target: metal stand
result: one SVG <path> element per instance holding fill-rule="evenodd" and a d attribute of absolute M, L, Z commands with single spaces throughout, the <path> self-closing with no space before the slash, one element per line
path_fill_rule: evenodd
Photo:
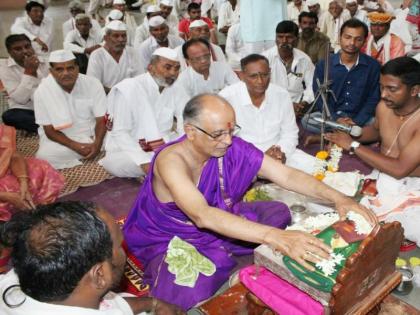
<path fill-rule="evenodd" d="M 330 44 L 328 44 L 325 51 L 324 64 L 324 78 L 322 84 L 318 78 L 316 80 L 318 87 L 318 91 L 316 95 L 313 103 L 307 112 L 308 118 L 306 124 L 307 124 L 309 119 L 309 115 L 314 109 L 317 101 L 320 97 L 322 100 L 322 118 L 323 122 L 321 124 L 321 133 L 320 150 L 324 150 L 325 144 L 324 136 L 325 134 L 325 121 L 331 119 L 331 114 L 328 105 L 328 94 L 331 94 L 335 101 L 337 101 L 335 96 L 333 92 L 329 87 L 332 82 L 329 78 L 330 50 Z"/>

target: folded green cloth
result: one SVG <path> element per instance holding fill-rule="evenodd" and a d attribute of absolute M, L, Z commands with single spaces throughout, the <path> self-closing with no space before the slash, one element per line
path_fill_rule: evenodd
<path fill-rule="evenodd" d="M 210 276 L 214 274 L 216 270 L 215 264 L 206 257 L 199 253 L 196 248 L 192 245 L 176 236 L 175 235 L 168 245 L 165 261 L 168 265 L 168 271 L 175 275 L 175 284 L 182 286 L 194 287 L 200 272 L 206 276 Z"/>

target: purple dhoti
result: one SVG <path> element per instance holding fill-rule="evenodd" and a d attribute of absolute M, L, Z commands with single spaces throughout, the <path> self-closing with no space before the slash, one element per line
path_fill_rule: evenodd
<path fill-rule="evenodd" d="M 130 251 L 145 265 L 144 282 L 150 285 L 152 296 L 180 306 L 185 310 L 190 308 L 213 295 L 228 278 L 236 263 L 231 255 L 244 255 L 252 253 L 252 248 L 251 244 L 236 241 L 213 232 L 196 227 L 175 203 L 161 203 L 156 197 L 153 191 L 153 173 L 150 172 L 128 217 L 123 231 Z M 291 217 L 287 206 L 279 202 L 259 202 L 249 203 L 241 202 L 242 198 L 260 169 L 264 154 L 252 145 L 238 138 L 234 137 L 231 145 L 223 158 L 211 158 L 203 169 L 198 186 L 199 191 L 203 194 L 210 206 L 217 207 L 236 215 L 241 216 L 253 221 L 280 228 L 285 228 L 290 222 Z M 216 272 L 210 277 L 200 274 L 194 287 L 180 286 L 174 283 L 175 276 L 168 271 L 167 265 L 164 261 L 169 242 L 175 235 L 191 244 L 203 255 L 212 261 L 216 267 Z M 184 141 L 183 137 L 175 142 Z"/>

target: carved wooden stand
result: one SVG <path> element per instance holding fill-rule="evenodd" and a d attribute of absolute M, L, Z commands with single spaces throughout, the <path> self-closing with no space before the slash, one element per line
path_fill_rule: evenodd
<path fill-rule="evenodd" d="M 298 281 L 285 267 L 277 262 L 283 259 L 264 256 L 255 251 L 255 261 L 309 294 L 324 305 L 325 314 L 336 314 L 340 315 L 351 314 L 363 315 L 367 314 L 387 296 L 398 284 L 401 280 L 401 274 L 395 270 L 395 263 L 403 237 L 403 230 L 397 221 L 379 226 L 360 244 L 358 251 L 348 258 L 346 264 L 337 277 L 336 282 L 331 293 L 319 292 Z M 240 284 L 238 284 L 219 296 L 202 305 L 200 309 L 204 314 L 215 315 L 241 314 L 256 315 L 268 315 L 275 314 L 267 306 Z"/>

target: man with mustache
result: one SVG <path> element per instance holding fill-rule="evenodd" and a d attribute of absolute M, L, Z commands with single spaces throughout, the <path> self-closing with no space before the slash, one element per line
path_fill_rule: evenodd
<path fill-rule="evenodd" d="M 311 12 L 302 12 L 299 16 L 299 28 L 301 29 L 301 33 L 299 35 L 297 46 L 298 49 L 306 53 L 311 59 L 314 64 L 323 59 L 324 59 L 325 55 L 326 47 L 329 42 L 329 38 L 325 35 L 317 30 L 318 17 L 315 13 Z"/>
<path fill-rule="evenodd" d="M 330 57 L 330 73 L 329 80 L 332 81 L 329 87 L 335 96 L 328 95 L 328 105 L 331 115 L 331 119 L 339 123 L 362 126 L 368 125 L 372 123 L 376 106 L 379 101 L 379 80 L 380 66 L 378 62 L 369 56 L 360 52 L 365 42 L 368 35 L 368 28 L 364 23 L 357 19 L 352 19 L 345 22 L 341 28 L 340 33 L 340 44 L 341 50 Z M 319 134 L 320 130 L 320 123 L 311 119 L 314 117 L 321 117 L 322 105 L 322 101 L 320 97 L 316 103 L 315 112 L 308 114 L 302 118 L 302 124 L 307 130 Z M 323 84 L 324 76 L 324 60 L 321 60 L 316 66 L 314 77 L 313 88 L 315 94 L 318 90 L 317 79 Z"/>
<path fill-rule="evenodd" d="M 64 50 L 59 50 L 51 53 L 49 58 L 50 68 L 50 74 L 40 84 L 34 95 L 34 103 L 36 123 L 41 126 L 38 130 L 40 142 L 36 157 L 47 161 L 57 169 L 69 168 L 82 164 L 80 159 L 92 159 L 98 155 L 101 149 L 105 131 L 104 117 L 106 109 L 106 97 L 100 82 L 95 78 L 80 74 L 76 59 L 72 52 Z"/>
<path fill-rule="evenodd" d="M 188 66 L 184 71 L 182 71 L 175 85 L 182 87 L 188 94 L 190 98 L 201 93 L 217 93 L 227 86 L 239 81 L 238 77 L 227 63 L 223 61 L 212 61 L 211 48 L 210 44 L 207 40 L 200 38 L 188 40 L 182 47 L 182 52 Z"/>
<path fill-rule="evenodd" d="M 108 97 L 108 110 L 109 120 L 112 124 L 112 128 L 108 135 L 105 146 L 106 155 L 100 162 L 108 172 L 119 177 L 139 177 L 147 173 L 154 152 L 159 146 L 176 138 L 183 133 L 182 128 L 182 110 L 188 98 L 184 90 L 172 85 L 178 76 L 180 67 L 176 52 L 169 48 L 158 48 L 153 53 L 147 72 L 134 78 L 125 80 L 114 87 Z M 176 117 L 177 129 L 174 129 L 174 119 Z"/>
<path fill-rule="evenodd" d="M 98 79 L 102 84 L 106 93 L 109 93 L 110 90 L 114 85 L 127 78 L 132 78 L 144 72 L 144 66 L 140 61 L 134 48 L 127 46 L 127 28 L 125 24 L 118 20 L 113 20 L 105 26 L 104 46 L 96 50 L 90 55 L 87 73 L 88 76 L 92 76 Z"/>
<path fill-rule="evenodd" d="M 25 34 L 33 43 L 34 50 L 37 55 L 46 55 L 50 52 L 53 36 L 53 22 L 51 18 L 43 16 L 46 9 L 43 0 L 32 0 L 27 2 L 25 8 L 26 14 L 22 17 L 17 17 L 11 28 L 11 34 Z"/>
<path fill-rule="evenodd" d="M 158 15 L 153 17 L 148 20 L 150 36 L 143 42 L 138 46 L 137 51 L 141 61 L 145 68 L 149 65 L 151 58 L 152 54 L 157 48 L 161 47 L 165 47 L 173 49 L 183 44 L 184 40 L 177 36 L 169 34 L 169 27 L 166 20 L 162 16 Z"/>
<path fill-rule="evenodd" d="M 126 256 L 122 247 L 123 237 L 119 227 L 109 213 L 91 203 L 68 201 L 39 207 L 33 211 L 18 213 L 5 225 L 0 234 L 1 241 L 6 243 L 13 248 L 12 259 L 14 268 L 6 274 L 0 276 L 0 290 L 2 294 L 0 301 L 0 313 L 10 315 L 54 315 L 58 314 L 77 315 L 131 315 L 148 312 L 158 315 L 179 315 L 184 314 L 179 308 L 151 297 L 123 297 L 111 291 L 118 288 L 125 266 Z"/>
<path fill-rule="evenodd" d="M 5 64 L 0 65 L 0 79 L 4 86 L 8 94 L 9 109 L 3 113 L 2 117 L 4 124 L 36 134 L 38 126 L 35 123 L 35 118 L 33 108 L 33 94 L 43 78 L 48 75 L 48 64 L 44 58 L 36 56 L 35 52 L 31 44 L 31 40 L 24 34 L 14 34 L 8 36 L 5 40 L 5 45 L 10 56 Z"/>
<path fill-rule="evenodd" d="M 276 28 L 276 45 L 263 53 L 269 61 L 271 72 L 271 82 L 281 86 L 287 90 L 292 100 L 296 116 L 301 117 L 306 109 L 307 105 L 313 101 L 314 97 L 312 89 L 312 83 L 314 70 L 314 66 L 309 56 L 302 51 L 296 48 L 299 32 L 298 26 L 293 21 L 283 21 L 278 24 Z"/>
<path fill-rule="evenodd" d="M 378 192 L 377 198 L 366 204 L 382 215 L 381 219 L 402 221 L 405 235 L 409 240 L 416 240 L 420 238 L 418 227 L 409 223 L 418 221 L 418 216 L 414 216 L 420 209 L 420 123 L 420 63 L 415 59 L 408 57 L 400 57 L 387 62 L 381 69 L 380 83 L 381 89 L 381 100 L 377 106 L 374 124 L 364 127 L 361 137 L 352 139 L 349 135 L 342 133 L 332 133 L 326 135 L 326 139 L 331 141 L 348 150 L 375 169 L 370 176 L 377 179 L 376 187 Z M 370 143 L 380 141 L 380 153 L 367 146 L 362 143 Z M 412 213 L 411 217 L 403 216 L 407 213 Z"/>

